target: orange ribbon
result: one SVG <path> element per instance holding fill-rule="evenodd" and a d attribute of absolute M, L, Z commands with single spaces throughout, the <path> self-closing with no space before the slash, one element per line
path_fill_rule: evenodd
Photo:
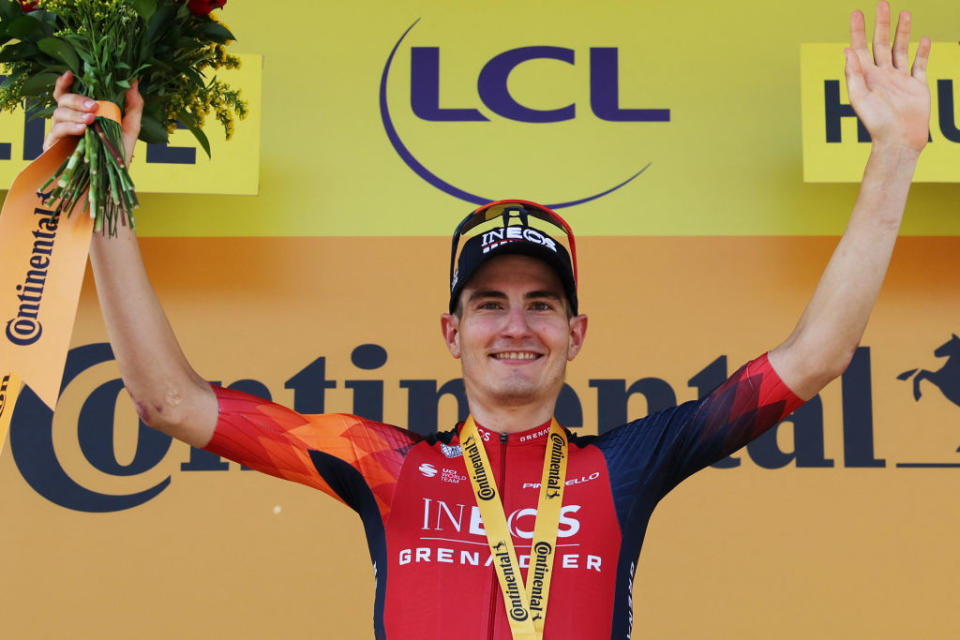
<path fill-rule="evenodd" d="M 121 108 L 111 101 L 97 101 L 98 107 L 96 114 L 99 117 L 101 117 L 121 123 L 122 117 Z"/>
<path fill-rule="evenodd" d="M 38 191 L 75 149 L 79 137 L 63 139 L 45 152 L 18 175 L 10 189 L 0 211 L 0 380 L 12 374 L 30 387 L 44 403 L 53 409 L 57 400 L 76 313 L 93 227 L 93 219 L 80 214 L 85 198 L 78 203 L 73 216 L 55 215 Z M 97 116 L 120 122 L 121 114 L 118 106 L 109 101 L 99 101 Z M 15 401 L 10 385 L 4 398 L 6 411 L 10 412 Z"/>

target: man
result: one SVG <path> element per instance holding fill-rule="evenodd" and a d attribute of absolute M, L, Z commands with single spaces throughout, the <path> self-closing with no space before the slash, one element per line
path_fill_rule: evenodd
<path fill-rule="evenodd" d="M 584 342 L 588 319 L 578 309 L 575 244 L 571 231 L 556 214 L 532 202 L 494 202 L 471 213 L 454 234 L 450 305 L 441 322 L 447 349 L 461 361 L 471 418 L 449 431 L 428 437 L 349 415 L 304 416 L 254 397 L 209 386 L 187 363 L 147 280 L 133 234 L 123 228 L 118 239 L 95 237 L 91 255 L 101 306 L 124 381 L 145 423 L 183 440 L 272 474 L 319 488 L 356 509 L 363 520 L 377 579 L 374 627 L 378 638 L 623 638 L 631 633 L 631 581 L 647 522 L 657 501 L 688 475 L 735 450 L 783 418 L 846 368 L 860 339 L 889 262 L 917 159 L 927 140 L 930 105 L 925 73 L 931 42 L 922 39 L 912 69 L 907 56 L 911 16 L 901 13 L 891 49 L 889 5 L 878 5 L 873 56 L 867 48 L 863 14 L 852 14 L 846 78 L 852 104 L 872 136 L 872 150 L 849 224 L 801 320 L 784 343 L 741 368 L 709 396 L 593 437 L 572 437 L 551 420 L 568 361 L 576 357 Z M 94 106 L 67 91 L 72 80 L 67 74 L 56 83 L 57 108 L 47 145 L 92 123 Z M 134 88 L 128 95 L 124 128 L 129 154 L 137 134 L 142 103 Z"/>

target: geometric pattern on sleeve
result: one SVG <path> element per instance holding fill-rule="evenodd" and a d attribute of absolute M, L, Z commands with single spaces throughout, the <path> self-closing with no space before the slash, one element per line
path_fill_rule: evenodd
<path fill-rule="evenodd" d="M 214 386 L 220 409 L 217 426 L 213 437 L 204 449 L 268 474 L 316 488 L 345 503 L 344 496 L 339 495 L 323 477 L 310 454 L 310 450 L 320 451 L 350 465 L 365 481 L 375 498 L 382 517 L 386 521 L 406 451 L 423 437 L 407 430 L 354 416 L 342 414 L 304 415 L 279 405 L 239 391 Z"/>

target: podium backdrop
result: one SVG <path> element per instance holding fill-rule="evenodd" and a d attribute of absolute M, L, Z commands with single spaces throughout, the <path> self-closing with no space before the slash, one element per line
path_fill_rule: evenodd
<path fill-rule="evenodd" d="M 307 411 L 359 412 L 424 432 L 451 426 L 463 412 L 458 363 L 443 348 L 438 319 L 446 304 L 449 233 L 477 200 L 518 196 L 556 205 L 579 233 L 582 310 L 591 316 L 585 351 L 571 364 L 559 414 L 565 425 L 586 434 L 705 393 L 745 361 L 780 343 L 798 320 L 853 206 L 867 146 L 845 110 L 842 51 L 851 6 L 820 0 L 788 6 L 765 3 L 494 3 L 468 8 L 440 2 L 252 3 L 231 0 L 221 13 L 247 57 L 241 85 L 258 108 L 255 118 L 238 124 L 238 141 L 215 147 L 208 188 L 193 176 L 189 138 L 178 138 L 136 168 L 145 176 L 139 227 L 148 271 L 189 358 L 202 376 Z M 665 499 L 653 516 L 634 582 L 634 639 L 958 637 L 960 440 L 960 160 L 960 14 L 949 2 L 916 0 L 914 30 L 935 40 L 929 75 L 935 96 L 930 138 L 884 291 L 848 373 L 776 429 L 721 463 L 690 478 Z M 56 415 L 23 392 L 0 461 L 0 636 L 7 638 L 371 638 L 374 579 L 359 520 L 348 508 L 317 492 L 242 469 L 140 426 L 111 356 L 88 271 Z M 30 137 L 21 114 L 3 114 L 0 173 L 23 159 Z"/>

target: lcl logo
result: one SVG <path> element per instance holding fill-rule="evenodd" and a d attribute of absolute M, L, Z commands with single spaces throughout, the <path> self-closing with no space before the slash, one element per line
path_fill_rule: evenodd
<path fill-rule="evenodd" d="M 572 103 L 548 109 L 537 109 L 521 103 L 510 91 L 508 82 L 512 72 L 522 64 L 536 60 L 552 60 L 571 65 L 577 65 L 577 52 L 570 48 L 538 45 L 513 48 L 495 55 L 478 70 L 477 89 L 480 101 L 493 116 L 530 124 L 556 123 L 578 118 L 578 104 Z M 624 123 L 665 123 L 670 121 L 670 108 L 625 108 L 619 104 L 619 50 L 614 47 L 590 47 L 588 56 L 590 95 L 590 113 L 600 121 Z M 410 106 L 413 114 L 419 119 L 432 122 L 489 122 L 490 118 L 476 106 L 440 107 L 440 69 L 442 50 L 434 46 L 410 47 Z M 379 98 L 381 117 L 387 135 L 396 152 L 413 171 L 428 183 L 446 193 L 475 204 L 482 204 L 498 198 L 478 195 L 449 183 L 420 162 L 400 138 L 389 110 L 387 98 L 387 83 L 393 63 L 403 41 L 417 23 L 413 23 L 401 36 L 389 54 L 382 73 Z M 626 179 L 603 191 L 568 201 L 550 204 L 550 208 L 562 208 L 584 203 L 606 195 L 628 184 L 649 167 L 649 162 Z"/>

